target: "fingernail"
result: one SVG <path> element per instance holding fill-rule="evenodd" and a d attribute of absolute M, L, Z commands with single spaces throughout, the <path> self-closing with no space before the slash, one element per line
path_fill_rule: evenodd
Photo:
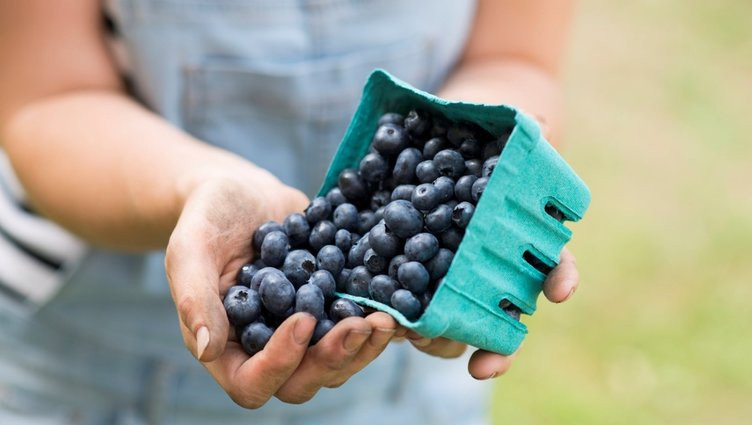
<path fill-rule="evenodd" d="M 491 379 L 492 379 L 498 376 L 499 374 L 498 372 L 494 372 L 492 373 L 486 378 L 485 378 L 486 380 Z"/>
<path fill-rule="evenodd" d="M 369 331 L 355 330 L 351 330 L 345 338 L 343 342 L 343 346 L 346 350 L 351 352 L 356 350 L 360 348 L 365 342 L 372 333 Z"/>
<path fill-rule="evenodd" d="M 419 337 L 417 338 L 408 338 L 411 342 L 414 345 L 418 347 L 425 347 L 431 344 L 432 340 L 427 338 Z"/>
<path fill-rule="evenodd" d="M 381 328 L 377 328 L 372 337 L 370 341 L 370 344 L 376 347 L 380 347 L 388 343 L 390 339 L 394 336 L 396 330 L 394 329 Z"/>
<path fill-rule="evenodd" d="M 568 295 L 563 299 L 559 302 L 564 302 L 571 298 L 572 296 L 575 292 L 577 288 L 578 287 L 573 287 L 570 291 Z"/>
<path fill-rule="evenodd" d="M 300 317 L 295 324 L 293 335 L 294 339 L 298 344 L 303 345 L 307 345 L 309 340 L 312 335 L 312 329 L 315 324 L 315 318 L 307 313 L 304 317 Z"/>
<path fill-rule="evenodd" d="M 208 345 L 210 341 L 210 334 L 208 328 L 205 326 L 201 326 L 198 330 L 196 334 L 197 348 L 197 358 L 200 360 L 203 356 L 204 352 Z"/>

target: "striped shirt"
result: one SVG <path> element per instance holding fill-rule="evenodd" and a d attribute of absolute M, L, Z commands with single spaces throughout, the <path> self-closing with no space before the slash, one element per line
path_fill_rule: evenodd
<path fill-rule="evenodd" d="M 10 163 L 4 152 L 0 149 L 0 295 L 34 307 L 41 306 L 55 295 L 69 275 L 80 262 L 87 251 L 86 244 L 58 225 L 38 215 L 28 206 L 24 192 L 13 171 Z"/>

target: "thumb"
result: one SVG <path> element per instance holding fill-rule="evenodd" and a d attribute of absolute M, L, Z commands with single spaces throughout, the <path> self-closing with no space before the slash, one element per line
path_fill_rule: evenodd
<path fill-rule="evenodd" d="M 223 354 L 228 337 L 229 323 L 219 293 L 219 272 L 210 255 L 196 248 L 201 245 L 197 243 L 187 245 L 171 241 L 167 251 L 165 265 L 172 295 L 181 324 L 184 342 L 197 359 L 204 362 L 213 360 Z"/>

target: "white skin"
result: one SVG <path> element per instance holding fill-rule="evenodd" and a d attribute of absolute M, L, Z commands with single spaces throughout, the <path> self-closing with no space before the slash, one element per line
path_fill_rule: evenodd
<path fill-rule="evenodd" d="M 273 396 L 290 403 L 307 402 L 321 387 L 336 387 L 374 360 L 392 339 L 406 337 L 416 348 L 434 356 L 457 357 L 467 349 L 464 344 L 440 338 L 429 340 L 408 332 L 383 312 L 342 321 L 314 347 L 307 347 L 316 321 L 304 312 L 293 315 L 278 328 L 266 348 L 250 359 L 230 336 L 230 329 L 221 301 L 238 268 L 252 256 L 250 245 L 252 230 L 268 219 L 282 220 L 287 214 L 304 209 L 308 201 L 300 191 L 284 185 L 268 172 L 239 157 L 209 145 L 173 127 L 127 96 L 103 41 L 99 1 L 53 2 L 42 0 L 0 2 L 0 94 L 0 145 L 8 155 L 35 209 L 96 245 L 133 252 L 166 248 L 166 268 L 185 344 L 235 402 L 250 409 L 260 407 Z M 447 98 L 518 105 L 540 119 L 549 138 L 555 140 L 559 124 L 558 75 L 571 8 L 571 1 L 544 1 L 483 0 L 462 61 L 439 94 Z M 544 295 L 553 302 L 562 302 L 571 296 L 579 282 L 573 256 L 565 250 L 561 262 L 544 282 Z M 477 350 L 468 362 L 469 373 L 480 380 L 504 374 L 514 357 Z"/>

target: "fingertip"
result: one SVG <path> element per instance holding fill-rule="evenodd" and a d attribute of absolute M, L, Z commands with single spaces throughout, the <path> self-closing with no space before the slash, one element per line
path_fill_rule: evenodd
<path fill-rule="evenodd" d="M 196 334 L 197 356 L 198 360 L 203 360 L 204 353 L 210 341 L 210 333 L 206 325 L 199 328 Z"/>
<path fill-rule="evenodd" d="M 563 250 L 561 256 L 561 261 L 549 274 L 543 286 L 543 293 L 549 301 L 556 303 L 560 303 L 569 299 L 575 292 L 579 284 L 579 273 L 576 267 L 574 256 L 567 250 Z"/>
<path fill-rule="evenodd" d="M 311 314 L 304 312 L 296 313 L 291 317 L 293 324 L 293 338 L 297 344 L 306 346 L 311 338 L 317 322 L 316 318 Z"/>
<path fill-rule="evenodd" d="M 478 380 L 485 380 L 497 377 L 507 372 L 511 365 L 512 361 L 517 353 L 507 356 L 482 350 L 477 350 L 472 354 L 468 364 L 468 371 L 472 377 Z"/>
<path fill-rule="evenodd" d="M 388 330 L 397 330 L 398 324 L 394 318 L 390 315 L 386 313 L 382 312 L 376 312 L 369 315 L 365 318 L 368 323 L 375 329 Z"/>

